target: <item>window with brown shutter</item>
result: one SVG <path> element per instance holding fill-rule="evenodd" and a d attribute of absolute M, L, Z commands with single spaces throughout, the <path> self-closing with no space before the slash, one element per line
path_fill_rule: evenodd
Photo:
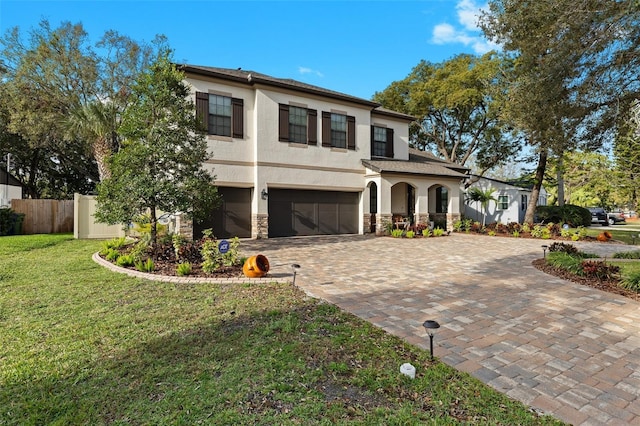
<path fill-rule="evenodd" d="M 243 99 L 230 97 L 202 92 L 196 92 L 196 116 L 203 131 L 210 135 L 225 136 L 236 138 L 244 138 L 244 104 Z"/>
<path fill-rule="evenodd" d="M 355 150 L 356 148 L 355 131 L 355 117 L 353 116 L 347 116 L 347 149 L 351 150 Z"/>
<path fill-rule="evenodd" d="M 289 105 L 279 104 L 279 141 L 288 142 L 289 140 Z"/>
<path fill-rule="evenodd" d="M 394 130 L 390 128 L 375 126 L 371 126 L 371 157 L 382 157 L 393 158 L 394 156 L 393 138 L 394 134 Z"/>
<path fill-rule="evenodd" d="M 235 138 L 243 138 L 243 99 L 236 98 L 232 98 L 232 117 L 233 123 L 232 136 Z"/>
<path fill-rule="evenodd" d="M 317 111 L 310 109 L 308 112 L 308 139 L 307 143 L 310 145 L 317 145 L 318 140 L 317 133 Z"/>
<path fill-rule="evenodd" d="M 387 158 L 394 158 L 394 141 L 393 143 L 394 135 L 394 130 L 390 128 L 387 128 L 386 137 L 386 151 L 385 153 Z"/>

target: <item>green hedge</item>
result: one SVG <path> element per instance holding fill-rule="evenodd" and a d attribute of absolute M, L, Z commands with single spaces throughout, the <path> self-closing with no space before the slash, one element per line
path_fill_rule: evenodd
<path fill-rule="evenodd" d="M 590 226 L 591 222 L 591 214 L 589 210 L 583 207 L 569 204 L 565 204 L 564 206 L 537 206 L 535 213 L 539 222 L 563 224 L 566 223 L 572 227 L 585 226 Z"/>
<path fill-rule="evenodd" d="M 17 213 L 12 210 L 8 208 L 0 209 L 0 236 L 15 235 L 22 234 L 22 225 L 25 215 L 21 213 Z"/>

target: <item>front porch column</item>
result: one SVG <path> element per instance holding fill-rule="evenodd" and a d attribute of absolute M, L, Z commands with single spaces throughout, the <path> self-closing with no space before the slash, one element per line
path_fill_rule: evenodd
<path fill-rule="evenodd" d="M 456 221 L 461 219 L 461 214 L 459 213 L 447 213 L 446 216 L 446 222 L 447 230 L 451 230 L 452 231 L 454 229 L 453 224 Z"/>
<path fill-rule="evenodd" d="M 387 227 L 387 225 L 392 223 L 392 214 L 383 214 L 379 213 L 377 214 L 376 215 L 376 235 L 385 235 Z"/>

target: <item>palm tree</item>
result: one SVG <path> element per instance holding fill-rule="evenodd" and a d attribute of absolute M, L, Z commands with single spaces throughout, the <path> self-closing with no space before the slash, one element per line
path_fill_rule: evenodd
<path fill-rule="evenodd" d="M 118 149 L 118 137 L 117 132 L 118 124 L 118 108 L 113 102 L 101 102 L 96 100 L 73 111 L 67 121 L 67 131 L 70 136 L 82 139 L 88 142 L 98 167 L 100 181 L 103 181 L 111 175 L 107 162 L 107 158 Z"/>
<path fill-rule="evenodd" d="M 497 199 L 492 194 L 497 190 L 491 187 L 484 191 L 478 187 L 471 187 L 468 192 L 468 200 L 473 201 L 480 204 L 482 208 L 483 212 L 483 220 L 482 225 L 485 226 L 486 216 L 488 212 L 488 208 L 490 201 L 497 202 Z"/>

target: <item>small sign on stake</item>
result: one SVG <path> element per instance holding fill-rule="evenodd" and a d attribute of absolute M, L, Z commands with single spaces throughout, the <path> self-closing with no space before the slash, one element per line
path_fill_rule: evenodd
<path fill-rule="evenodd" d="M 230 245 L 228 241 L 226 240 L 221 240 L 218 247 L 221 254 L 224 254 L 228 252 L 230 248 Z"/>

